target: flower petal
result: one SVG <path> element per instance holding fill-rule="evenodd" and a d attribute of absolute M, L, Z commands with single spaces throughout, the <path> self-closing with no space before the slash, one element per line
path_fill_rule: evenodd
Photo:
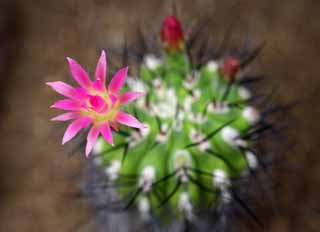
<path fill-rule="evenodd" d="M 79 117 L 79 113 L 77 112 L 67 112 L 69 113 L 65 113 L 57 116 L 51 119 L 51 121 L 66 121 Z"/>
<path fill-rule="evenodd" d="M 113 146 L 114 145 L 113 140 L 112 132 L 110 127 L 109 124 L 104 124 L 100 126 L 100 131 L 103 137 L 107 142 Z"/>
<path fill-rule="evenodd" d="M 122 104 L 126 104 L 131 102 L 135 100 L 140 97 L 145 95 L 145 93 L 139 92 L 127 92 L 123 94 L 122 94 L 120 98 L 120 103 Z"/>
<path fill-rule="evenodd" d="M 76 93 L 74 88 L 71 86 L 61 81 L 56 81 L 54 82 L 47 82 L 46 84 L 53 88 L 54 90 L 60 94 L 70 98 L 72 98 L 74 97 Z"/>
<path fill-rule="evenodd" d="M 118 93 L 118 92 L 121 88 L 125 81 L 128 70 L 128 67 L 127 67 L 118 71 L 114 76 L 110 82 L 109 87 L 108 85 L 108 90 L 112 93 Z"/>
<path fill-rule="evenodd" d="M 105 89 L 106 71 L 107 66 L 106 59 L 105 51 L 103 49 L 102 51 L 99 60 L 97 64 L 95 74 L 96 80 L 94 83 L 94 87 L 99 90 L 104 91 Z"/>
<path fill-rule="evenodd" d="M 86 152 L 86 157 L 88 158 L 91 151 L 99 135 L 99 129 L 96 127 L 92 127 L 89 132 L 87 137 Z"/>
<path fill-rule="evenodd" d="M 111 128 L 117 132 L 119 131 L 118 123 L 116 122 L 110 122 L 110 124 Z"/>
<path fill-rule="evenodd" d="M 129 127 L 140 128 L 144 128 L 145 126 L 141 123 L 134 117 L 133 116 L 120 111 L 119 111 L 115 119 L 118 123 L 129 126 Z"/>
<path fill-rule="evenodd" d="M 60 100 L 54 103 L 51 107 L 51 108 L 55 108 L 64 110 L 68 110 L 75 111 L 80 110 L 80 106 L 79 102 L 71 99 L 62 99 L 64 100 Z"/>
<path fill-rule="evenodd" d="M 118 97 L 112 94 L 109 94 L 109 97 L 112 103 L 111 105 L 113 108 L 116 103 L 118 99 Z"/>
<path fill-rule="evenodd" d="M 92 123 L 93 121 L 93 119 L 89 117 L 81 117 L 72 122 L 68 127 L 63 137 L 62 144 L 64 144 L 70 140 L 82 129 L 86 127 Z"/>
<path fill-rule="evenodd" d="M 88 93 L 88 90 L 84 88 L 78 87 L 79 88 L 74 88 L 76 93 L 74 97 L 74 99 L 76 99 L 80 101 L 87 97 Z"/>
<path fill-rule="evenodd" d="M 80 86 L 84 88 L 88 88 L 92 86 L 92 83 L 89 77 L 89 76 L 86 71 L 82 68 L 80 64 L 79 64 L 74 60 L 71 58 L 67 57 L 68 62 L 69 64 L 70 70 L 74 78 Z"/>

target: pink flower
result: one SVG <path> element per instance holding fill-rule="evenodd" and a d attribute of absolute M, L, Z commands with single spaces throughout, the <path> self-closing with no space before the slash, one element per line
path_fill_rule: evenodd
<path fill-rule="evenodd" d="M 73 59 L 67 58 L 71 72 L 73 77 L 80 87 L 73 87 L 61 81 L 51 82 L 45 83 L 54 89 L 58 93 L 68 98 L 61 100 L 54 103 L 50 108 L 54 108 L 71 111 L 52 118 L 52 121 L 63 121 L 74 120 L 68 127 L 63 137 L 62 145 L 70 140 L 82 129 L 92 125 L 87 137 L 86 152 L 86 157 L 88 157 L 100 133 L 109 144 L 113 145 L 113 140 L 111 128 L 118 132 L 118 124 L 122 124 L 130 127 L 139 128 L 145 127 L 136 118 L 120 110 L 121 106 L 129 103 L 146 94 L 138 92 L 127 92 L 119 95 L 119 91 L 124 83 L 128 71 L 128 67 L 119 70 L 114 76 L 110 82 L 108 88 L 106 88 L 106 56 L 103 50 L 98 62 L 95 73 L 96 79 L 91 81 L 86 71 Z"/>

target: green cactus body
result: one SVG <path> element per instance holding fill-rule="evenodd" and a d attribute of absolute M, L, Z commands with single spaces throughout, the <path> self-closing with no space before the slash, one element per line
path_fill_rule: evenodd
<path fill-rule="evenodd" d="M 128 106 L 126 110 L 137 117 L 142 122 L 146 125 L 146 129 L 136 130 L 127 130 L 115 135 L 115 148 L 100 139 L 93 150 L 102 160 L 100 164 L 107 174 L 106 180 L 121 184 L 131 176 L 131 188 L 117 187 L 118 193 L 125 199 L 134 193 L 140 193 L 129 202 L 137 206 L 143 217 L 151 214 L 169 221 L 165 208 L 170 210 L 176 217 L 183 217 L 192 219 L 197 211 L 214 207 L 223 202 L 228 202 L 231 197 L 230 185 L 231 179 L 237 179 L 247 172 L 249 168 L 254 168 L 255 155 L 250 154 L 250 161 L 247 153 L 253 144 L 243 138 L 259 120 L 259 113 L 245 101 L 250 98 L 250 92 L 240 85 L 229 80 L 221 70 L 221 61 L 209 61 L 196 70 L 191 68 L 191 63 L 184 49 L 173 51 L 166 51 L 161 58 L 150 54 L 146 54 L 140 67 L 139 78 L 128 77 L 127 90 L 147 92 L 147 96 Z"/>

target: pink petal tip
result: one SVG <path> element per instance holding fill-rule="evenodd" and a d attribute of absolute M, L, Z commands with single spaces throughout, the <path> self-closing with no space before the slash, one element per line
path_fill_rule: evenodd
<path fill-rule="evenodd" d="M 99 135 L 99 129 L 95 127 L 92 127 L 89 132 L 87 138 L 86 150 L 85 152 L 86 158 L 88 158 L 90 154 L 91 150 L 92 152 L 93 146 L 94 146 Z"/>
<path fill-rule="evenodd" d="M 83 117 L 78 119 L 77 119 L 70 124 L 67 129 L 64 135 L 62 140 L 62 144 L 64 144 L 69 141 L 75 136 L 77 135 L 80 130 L 86 127 L 91 124 L 93 120 L 91 118 L 87 117 Z"/>
<path fill-rule="evenodd" d="M 119 70 L 114 76 L 110 82 L 108 88 L 111 93 L 118 93 L 119 89 L 120 90 L 124 83 L 128 72 L 128 67 L 126 67 L 124 68 Z"/>
<path fill-rule="evenodd" d="M 137 99 L 138 98 L 146 95 L 146 93 L 138 92 L 127 92 L 123 94 L 122 94 L 120 98 L 120 103 L 123 104 L 127 104 Z"/>
<path fill-rule="evenodd" d="M 92 83 L 87 73 L 78 62 L 69 57 L 67 57 L 67 60 L 69 64 L 69 67 L 73 77 L 81 87 L 86 88 L 88 88 L 92 86 Z"/>
<path fill-rule="evenodd" d="M 109 125 L 110 124 L 105 124 L 100 126 L 100 131 L 103 137 L 107 142 L 113 146 L 114 146 L 113 138 L 111 129 Z"/>
<path fill-rule="evenodd" d="M 138 128 L 146 128 L 146 126 L 141 123 L 133 116 L 120 111 L 119 111 L 116 117 L 116 121 L 121 124 L 131 127 Z"/>

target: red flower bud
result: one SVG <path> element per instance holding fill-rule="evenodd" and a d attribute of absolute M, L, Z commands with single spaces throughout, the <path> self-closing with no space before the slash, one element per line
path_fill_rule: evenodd
<path fill-rule="evenodd" d="M 181 25 L 177 18 L 173 16 L 168 16 L 163 23 L 161 31 L 161 39 L 165 47 L 170 50 L 178 50 L 182 49 L 183 45 L 184 37 Z"/>
<path fill-rule="evenodd" d="M 222 69 L 223 75 L 224 75 L 228 78 L 234 78 L 238 71 L 239 71 L 240 67 L 241 64 L 239 59 L 235 58 L 226 58 L 228 59 L 224 60 Z"/>

